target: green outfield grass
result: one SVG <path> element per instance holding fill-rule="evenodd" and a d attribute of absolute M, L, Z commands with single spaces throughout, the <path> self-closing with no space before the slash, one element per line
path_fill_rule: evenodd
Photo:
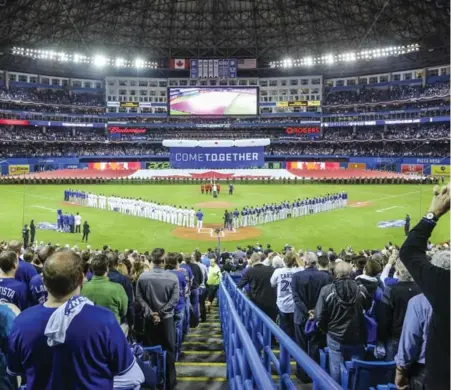
<path fill-rule="evenodd" d="M 237 185 L 233 197 L 221 192 L 219 200 L 229 202 L 237 207 L 289 200 L 344 190 L 348 192 L 350 202 L 370 202 L 364 207 L 351 207 L 295 219 L 286 220 L 260 226 L 261 236 L 257 239 L 223 243 L 223 247 L 232 248 L 239 244 L 271 243 L 274 249 L 279 249 L 287 243 L 303 249 L 315 248 L 320 243 L 324 248 L 332 247 L 337 251 L 350 244 L 354 249 L 381 248 L 388 240 L 401 245 L 404 238 L 403 228 L 377 228 L 378 222 L 405 218 L 407 212 L 412 218 L 412 227 L 426 213 L 432 195 L 432 186 L 418 185 Z M 197 247 L 202 250 L 212 246 L 214 242 L 181 239 L 173 236 L 174 226 L 151 220 L 90 208 L 62 205 L 64 186 L 57 185 L 0 186 L 0 240 L 18 239 L 21 235 L 22 223 L 28 223 L 33 217 L 36 222 L 56 222 L 56 209 L 60 208 L 70 213 L 80 212 L 83 219 L 88 221 L 91 227 L 90 245 L 95 248 L 107 244 L 120 250 L 134 248 L 141 250 L 150 250 L 156 246 L 175 251 L 190 251 Z M 99 193 L 140 197 L 174 205 L 189 206 L 213 200 L 211 196 L 201 195 L 198 185 L 79 185 L 78 189 Z M 62 244 L 77 244 L 82 247 L 80 235 L 38 230 L 36 239 Z M 431 240 L 442 243 L 450 238 L 450 220 L 448 214 L 435 230 Z M 222 222 L 223 209 L 204 209 L 206 224 Z"/>

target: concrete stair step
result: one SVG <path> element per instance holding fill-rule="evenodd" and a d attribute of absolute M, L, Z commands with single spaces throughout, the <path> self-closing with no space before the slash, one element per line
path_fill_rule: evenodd
<path fill-rule="evenodd" d="M 182 349 L 181 355 L 178 363 L 197 362 L 218 362 L 225 363 L 226 359 L 225 356 L 225 352 L 221 350 L 214 351 L 202 350 L 183 350 L 183 346 Z"/>
<path fill-rule="evenodd" d="M 213 342 L 197 341 L 193 341 L 189 340 L 182 343 L 182 350 L 185 351 L 189 350 L 206 351 L 222 351 L 223 349 L 223 344 L 222 340 L 217 341 Z"/>
<path fill-rule="evenodd" d="M 225 378 L 211 378 L 197 377 L 199 378 L 193 377 L 178 378 L 178 383 L 175 390 L 228 390 L 229 386 Z"/>
<path fill-rule="evenodd" d="M 226 367 L 226 363 L 222 362 L 176 362 L 177 377 L 197 377 L 220 378 L 218 377 L 226 378 L 227 374 Z"/>

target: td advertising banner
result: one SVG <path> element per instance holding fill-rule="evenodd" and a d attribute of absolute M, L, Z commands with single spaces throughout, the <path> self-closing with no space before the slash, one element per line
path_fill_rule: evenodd
<path fill-rule="evenodd" d="M 8 171 L 9 175 L 19 175 L 26 174 L 30 173 L 30 165 L 26 165 L 25 164 L 21 165 L 9 165 L 8 167 Z"/>
<path fill-rule="evenodd" d="M 203 169 L 209 168 L 216 169 L 239 169 L 259 167 L 264 167 L 264 146 L 259 147 L 210 147 L 204 148 L 170 147 L 170 163 L 172 168 Z"/>
<path fill-rule="evenodd" d="M 431 165 L 431 175 L 436 176 L 449 176 L 451 172 L 450 166 L 448 165 Z"/>

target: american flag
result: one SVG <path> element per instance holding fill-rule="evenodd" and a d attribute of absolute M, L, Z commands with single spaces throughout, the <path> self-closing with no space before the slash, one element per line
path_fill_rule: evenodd
<path fill-rule="evenodd" d="M 238 62 L 238 69 L 256 69 L 257 67 L 257 60 L 254 58 L 250 59 L 239 59 Z"/>

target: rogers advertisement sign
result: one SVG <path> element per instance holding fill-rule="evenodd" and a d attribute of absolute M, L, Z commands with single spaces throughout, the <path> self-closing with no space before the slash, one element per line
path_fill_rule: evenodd
<path fill-rule="evenodd" d="M 146 133 L 146 129 L 144 128 L 124 128 L 116 126 L 114 126 L 109 128 L 110 134 L 142 134 Z"/>
<path fill-rule="evenodd" d="M 289 127 L 284 131 L 289 135 L 301 135 L 316 134 L 320 134 L 322 130 L 318 127 Z"/>
<path fill-rule="evenodd" d="M 416 175 L 422 175 L 424 166 L 423 164 L 402 164 L 401 167 L 401 173 L 405 174 Z"/>

